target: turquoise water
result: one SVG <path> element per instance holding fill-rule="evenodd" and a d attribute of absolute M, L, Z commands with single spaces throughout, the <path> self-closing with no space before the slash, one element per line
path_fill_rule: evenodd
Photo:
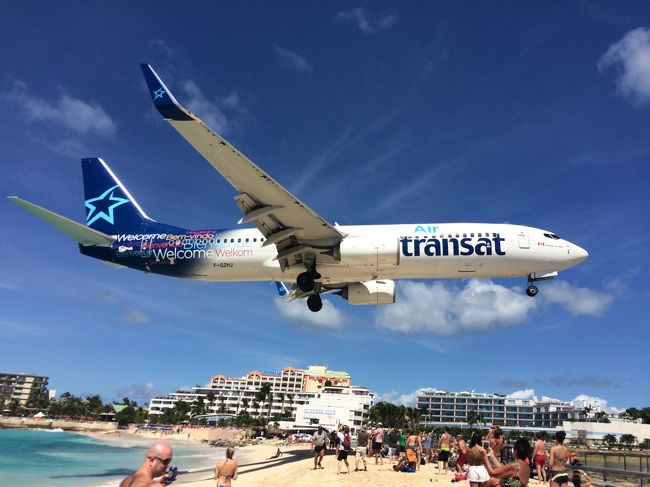
<path fill-rule="evenodd" d="M 132 473 L 141 465 L 147 446 L 151 440 L 103 441 L 80 435 L 53 430 L 0 430 L 0 487 L 21 487 L 25 486 L 44 487 L 68 486 L 72 487 L 117 486 L 120 479 Z M 218 458 L 223 457 L 224 449 L 188 445 L 171 442 L 174 448 L 174 458 L 172 465 L 178 466 L 179 474 L 184 471 L 191 471 L 214 466 Z"/>

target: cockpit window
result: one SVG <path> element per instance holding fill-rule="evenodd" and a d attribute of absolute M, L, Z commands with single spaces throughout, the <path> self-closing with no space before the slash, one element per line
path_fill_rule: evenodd
<path fill-rule="evenodd" d="M 550 239 L 555 240 L 559 240 L 560 238 L 560 237 L 554 234 L 548 233 L 544 233 L 544 236 Z"/>

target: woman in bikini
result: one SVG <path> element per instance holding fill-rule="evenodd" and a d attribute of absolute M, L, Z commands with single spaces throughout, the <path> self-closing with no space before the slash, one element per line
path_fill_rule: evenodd
<path fill-rule="evenodd" d="M 503 478 L 514 478 L 516 483 L 510 482 L 511 486 L 516 485 L 519 487 L 527 487 L 530 476 L 530 468 L 527 462 L 530 456 L 532 449 L 530 443 L 526 438 L 518 438 L 513 447 L 515 458 L 514 462 L 503 465 L 499 463 L 497 467 L 493 467 L 486 457 L 485 462 L 485 466 L 491 478 L 487 483 L 487 487 L 492 487 L 503 486 Z M 494 453 L 490 451 L 487 455 L 494 457 Z"/>
<path fill-rule="evenodd" d="M 219 461 L 215 469 L 215 479 L 217 482 L 217 487 L 231 487 L 231 480 L 237 480 L 237 463 L 234 457 L 235 450 L 232 446 L 226 449 L 226 458 Z"/>
<path fill-rule="evenodd" d="M 568 484 L 569 480 L 569 476 L 565 466 L 571 455 L 568 449 L 562 444 L 566 436 L 565 431 L 558 431 L 555 436 L 556 445 L 551 448 L 549 461 L 550 467 L 550 487 L 560 487 L 564 484 Z"/>
<path fill-rule="evenodd" d="M 534 447 L 534 462 L 536 467 L 538 482 L 541 483 L 546 483 L 547 481 L 545 468 L 546 460 L 545 443 L 542 437 L 541 433 L 537 433 L 535 442 Z"/>
<path fill-rule="evenodd" d="M 486 452 L 481 445 L 481 435 L 477 432 L 473 432 L 471 438 L 469 446 L 467 449 L 467 461 L 469 465 L 468 478 L 471 487 L 484 487 L 489 479 L 488 471 L 486 469 L 485 464 L 487 460 Z"/>

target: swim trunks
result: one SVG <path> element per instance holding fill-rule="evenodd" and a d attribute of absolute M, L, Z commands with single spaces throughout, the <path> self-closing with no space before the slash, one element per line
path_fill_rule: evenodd
<path fill-rule="evenodd" d="M 541 465 L 545 464 L 546 460 L 546 455 L 542 454 L 538 454 L 534 456 L 534 463 L 537 465 Z"/>
<path fill-rule="evenodd" d="M 551 470 L 550 474 L 551 480 L 555 482 L 560 485 L 569 482 L 569 476 L 567 472 L 565 471 L 555 471 Z"/>
<path fill-rule="evenodd" d="M 438 461 L 445 463 L 449 460 L 450 454 L 450 450 L 448 449 L 441 448 L 438 454 Z"/>
<path fill-rule="evenodd" d="M 487 482 L 490 478 L 485 466 L 481 465 L 476 466 L 470 466 L 468 471 L 467 480 L 470 482 L 479 482 L 477 483 Z"/>

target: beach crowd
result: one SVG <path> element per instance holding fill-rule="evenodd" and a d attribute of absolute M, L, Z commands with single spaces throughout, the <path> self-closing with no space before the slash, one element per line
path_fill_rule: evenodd
<path fill-rule="evenodd" d="M 572 454 L 564 445 L 565 431 L 558 431 L 554 438 L 554 445 L 548 448 L 541 434 L 537 434 L 533 444 L 526 438 L 510 438 L 509 446 L 505 445 L 505 435 L 498 425 L 493 425 L 484 437 L 476 430 L 466 437 L 461 435 L 454 437 L 446 428 L 429 432 L 385 429 L 381 422 L 370 428 L 363 426 L 357 432 L 356 441 L 351 437 L 349 426 L 342 425 L 335 431 L 327 431 L 321 426 L 312 436 L 313 470 L 326 468 L 323 463 L 328 451 L 335 455 L 338 475 L 351 473 L 354 459 L 354 472 L 368 471 L 368 463 L 382 464 L 389 461 L 396 472 L 413 473 L 425 468 L 437 475 L 452 474 L 451 482 L 467 480 L 472 487 L 526 487 L 532 478 L 536 478 L 538 484 L 548 483 L 550 487 L 567 487 L 570 481 L 577 487 L 591 487 L 591 479 L 579 466 Z"/>

